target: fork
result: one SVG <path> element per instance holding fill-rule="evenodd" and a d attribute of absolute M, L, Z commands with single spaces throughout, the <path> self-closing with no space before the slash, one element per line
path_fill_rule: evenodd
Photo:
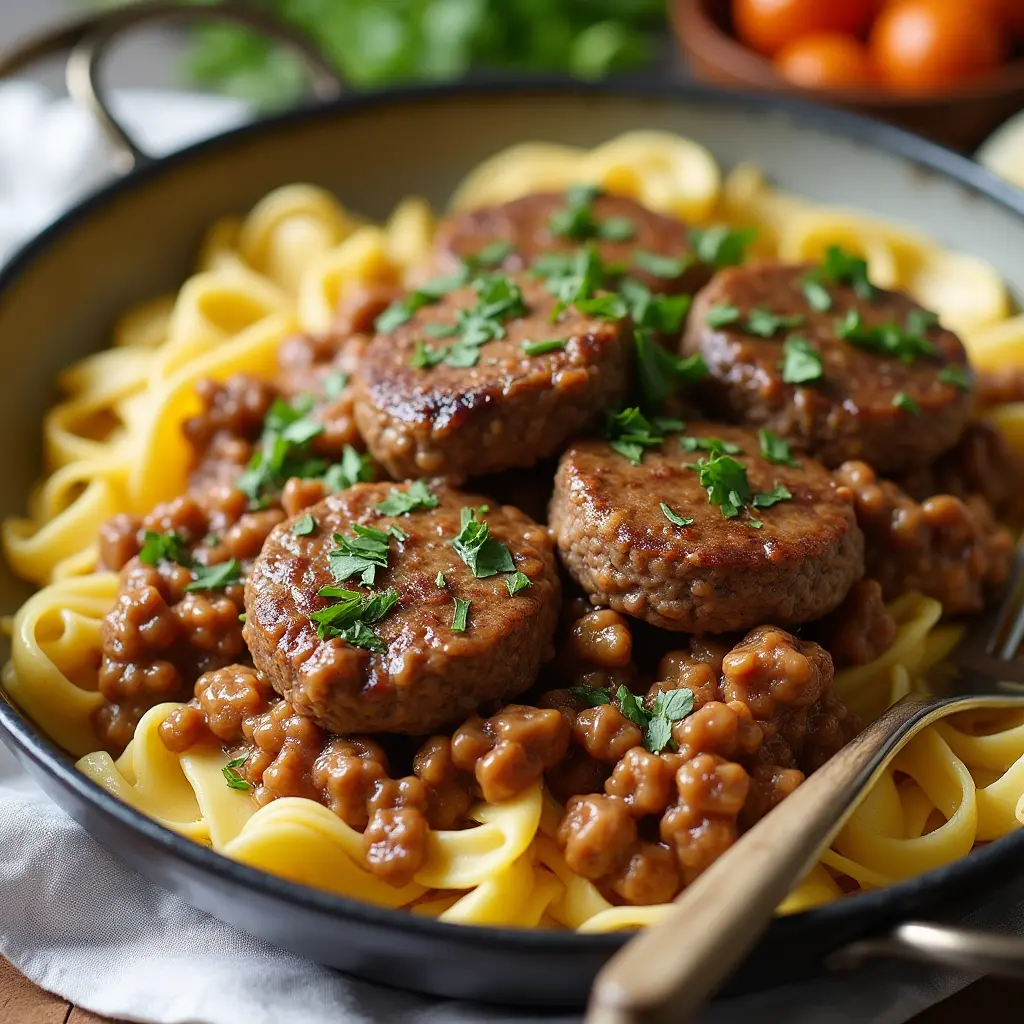
<path fill-rule="evenodd" d="M 1013 660 L 1024 639 L 1024 548 L 1018 548 L 1001 604 L 977 622 L 949 659 L 955 669 L 935 680 L 936 693 L 910 693 L 889 708 L 744 835 L 678 896 L 673 909 L 662 921 L 637 934 L 605 965 L 594 983 L 585 1024 L 678 1024 L 709 998 L 767 928 L 776 907 L 817 860 L 852 813 L 860 797 L 877 778 L 904 743 L 927 726 L 954 711 L 982 707 L 1024 707 L 1024 660 Z"/>

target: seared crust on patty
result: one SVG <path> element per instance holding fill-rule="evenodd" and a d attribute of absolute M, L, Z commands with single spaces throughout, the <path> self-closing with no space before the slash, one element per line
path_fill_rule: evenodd
<path fill-rule="evenodd" d="M 478 580 L 450 543 L 459 534 L 461 509 L 480 507 L 487 499 L 433 484 L 438 507 L 396 516 L 379 514 L 377 507 L 396 487 L 395 483 L 361 484 L 333 495 L 273 529 L 254 565 L 245 587 L 246 622 L 244 635 L 257 668 L 281 695 L 324 728 L 343 735 L 368 732 L 426 733 L 463 720 L 489 701 L 509 701 L 532 684 L 541 663 L 553 655 L 553 636 L 560 607 L 560 587 L 552 544 L 545 529 L 513 507 L 493 507 L 482 516 L 495 540 L 507 546 L 517 570 L 529 577 L 530 585 L 510 596 L 504 572 Z M 310 614 L 332 603 L 317 592 L 330 584 L 359 591 L 358 577 L 336 584 L 327 554 L 338 546 L 332 535 L 351 536 L 353 523 L 385 531 L 394 525 L 406 536 L 390 538 L 388 568 L 378 568 L 372 591 L 396 588 L 401 603 L 372 627 L 386 649 L 380 653 L 354 646 L 338 638 L 320 640 Z M 453 631 L 454 597 L 470 603 L 466 631 Z M 298 536 L 292 527 L 307 514 L 314 518 L 313 532 Z"/>
<path fill-rule="evenodd" d="M 443 270 L 456 269 L 463 258 L 475 256 L 493 242 L 507 241 L 513 248 L 501 265 L 508 270 L 525 270 L 540 254 L 556 252 L 573 254 L 586 239 L 560 236 L 551 230 L 551 218 L 567 206 L 566 194 L 553 192 L 531 194 L 502 204 L 484 207 L 452 215 L 438 225 L 434 240 L 435 262 Z M 631 237 L 618 241 L 599 238 L 591 239 L 607 267 L 618 266 L 655 292 L 668 294 L 694 291 L 707 282 L 711 270 L 697 261 L 683 221 L 656 213 L 629 197 L 602 193 L 589 206 L 598 224 L 611 220 L 629 222 L 632 228 Z M 693 260 L 683 273 L 673 277 L 658 276 L 635 264 L 637 252 Z"/>
<path fill-rule="evenodd" d="M 514 277 L 522 290 L 527 314 L 504 322 L 505 337 L 481 345 L 476 366 L 458 367 L 445 363 L 419 368 L 410 364 L 420 346 L 431 352 L 452 342 L 431 336 L 430 326 L 453 327 L 460 310 L 472 309 L 477 301 L 476 288 L 466 285 L 425 307 L 391 333 L 376 336 L 365 353 L 356 377 L 355 418 L 370 451 L 395 478 L 444 476 L 456 483 L 468 477 L 531 465 L 560 451 L 567 440 L 590 425 L 605 410 L 627 394 L 631 373 L 631 334 L 627 321 L 609 321 L 582 314 L 570 305 L 552 322 L 557 299 L 533 276 L 519 275 Z M 562 341 L 565 346 L 536 356 L 525 353 L 524 342 Z"/>
<path fill-rule="evenodd" d="M 856 523 L 850 492 L 837 486 L 822 465 L 804 457 L 799 468 L 769 463 L 760 454 L 757 432 L 713 423 L 689 423 L 686 436 L 718 438 L 742 450 L 734 458 L 745 465 L 752 493 L 769 493 L 779 484 L 793 496 L 768 508 L 752 508 L 731 519 L 712 503 L 692 464 L 708 452 L 688 453 L 681 448 L 678 435 L 669 436 L 658 450 L 647 450 L 641 465 L 633 465 L 600 440 L 578 440 L 562 455 L 548 519 L 565 566 L 595 604 L 606 605 L 665 629 L 697 633 L 715 633 L 748 629 L 763 623 L 797 624 L 821 617 L 837 606 L 864 569 L 864 538 Z M 662 502 L 676 516 L 693 522 L 680 528 L 660 508 Z"/>
<path fill-rule="evenodd" d="M 802 288 L 813 265 L 752 265 L 721 271 L 696 297 L 683 339 L 684 353 L 702 353 L 711 375 L 701 386 L 700 401 L 708 414 L 734 422 L 770 428 L 832 468 L 851 458 L 867 461 L 884 474 L 903 473 L 925 465 L 955 444 L 965 426 L 971 405 L 971 393 L 939 378 L 945 368 L 967 369 L 967 355 L 957 335 L 934 324 L 923 335 L 935 349 L 935 357 L 920 355 L 909 361 L 865 348 L 839 336 L 838 327 L 850 311 L 858 312 L 865 329 L 891 324 L 905 329 L 910 314 L 926 312 L 903 294 L 876 289 L 873 299 L 863 299 L 847 284 L 827 284 L 832 306 L 826 311 L 813 310 Z M 821 354 L 822 378 L 795 385 L 783 380 L 784 341 L 787 335 L 804 339 Z M 743 327 L 753 309 L 802 318 L 800 323 L 765 339 Z M 716 327 L 707 322 L 712 307 L 735 307 L 742 321 Z"/>

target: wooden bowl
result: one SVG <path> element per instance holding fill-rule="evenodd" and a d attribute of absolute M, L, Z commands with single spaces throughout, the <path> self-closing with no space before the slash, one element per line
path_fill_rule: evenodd
<path fill-rule="evenodd" d="M 768 59 L 743 45 L 732 32 L 729 0 L 670 0 L 670 13 L 678 41 L 697 79 L 783 95 L 801 95 L 849 107 L 904 127 L 956 149 L 971 150 L 1004 120 L 1024 108 L 1024 58 L 1015 59 L 992 73 L 941 93 L 918 96 L 893 93 L 882 89 L 836 90 L 809 90 L 781 80 Z"/>

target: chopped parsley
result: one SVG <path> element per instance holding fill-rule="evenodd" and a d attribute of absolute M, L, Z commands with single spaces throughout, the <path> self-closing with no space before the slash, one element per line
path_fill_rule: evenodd
<path fill-rule="evenodd" d="M 793 455 L 789 445 L 785 440 L 768 429 L 761 428 L 758 435 L 761 454 L 769 462 L 794 468 L 798 468 L 802 465 Z"/>
<path fill-rule="evenodd" d="M 969 391 L 971 387 L 971 376 L 969 371 L 966 367 L 954 364 L 950 364 L 942 368 L 937 375 L 939 382 L 963 391 Z"/>
<path fill-rule="evenodd" d="M 294 523 L 292 527 L 293 534 L 300 536 L 307 536 L 313 533 L 316 528 L 317 523 L 314 517 L 307 513 Z"/>
<path fill-rule="evenodd" d="M 619 286 L 619 293 L 626 304 L 627 311 L 637 329 L 672 334 L 678 332 L 690 307 L 692 300 L 689 295 L 666 295 L 654 293 L 642 283 L 632 278 L 625 278 Z"/>
<path fill-rule="evenodd" d="M 249 755 L 244 755 L 230 760 L 222 769 L 222 774 L 229 788 L 236 790 L 249 790 L 249 784 L 241 775 L 238 770 L 246 763 Z"/>
<path fill-rule="evenodd" d="M 523 590 L 532 586 L 532 582 L 528 576 L 521 571 L 517 570 L 514 575 L 506 577 L 504 581 L 510 597 L 513 596 Z"/>
<path fill-rule="evenodd" d="M 737 306 L 730 304 L 716 304 L 709 307 L 705 316 L 705 322 L 712 328 L 719 328 L 739 322 L 742 317 Z"/>
<path fill-rule="evenodd" d="M 472 268 L 480 267 L 489 268 L 497 268 L 510 255 L 515 251 L 513 244 L 506 240 L 497 240 L 487 245 L 477 253 L 464 261 Z"/>
<path fill-rule="evenodd" d="M 783 360 L 781 364 L 783 382 L 791 384 L 801 384 L 819 380 L 823 375 L 823 367 L 820 353 L 804 338 L 790 337 L 783 344 Z"/>
<path fill-rule="evenodd" d="M 240 562 L 236 559 L 210 566 L 196 566 L 193 570 L 193 581 L 186 585 L 185 590 L 189 592 L 223 589 L 229 586 L 239 584 L 242 580 L 241 573 L 242 567 Z"/>
<path fill-rule="evenodd" d="M 707 377 L 709 371 L 701 353 L 697 352 L 687 357 L 678 357 L 656 341 L 649 331 L 637 330 L 634 337 L 634 346 L 638 378 L 645 408 L 654 411 L 661 409 L 669 397 L 673 395 L 679 383 L 691 383 Z"/>
<path fill-rule="evenodd" d="M 688 526 L 692 524 L 694 520 L 691 518 L 681 516 L 670 508 L 665 502 L 661 502 L 659 505 L 661 511 L 667 520 L 672 524 L 680 528 Z"/>
<path fill-rule="evenodd" d="M 341 462 L 329 465 L 323 475 L 324 483 L 333 490 L 344 490 L 359 482 L 365 482 L 373 479 L 373 466 L 369 455 L 359 453 L 351 445 L 345 445 Z"/>
<path fill-rule="evenodd" d="M 439 571 L 435 579 L 435 587 L 439 589 L 443 589 L 447 587 L 447 582 L 445 577 L 443 571 Z"/>
<path fill-rule="evenodd" d="M 448 354 L 448 347 L 444 346 L 434 349 L 427 348 L 421 339 L 414 342 L 414 350 L 408 361 L 409 366 L 416 369 L 422 369 L 431 368 L 443 362 Z"/>
<path fill-rule="evenodd" d="M 748 247 L 755 239 L 757 235 L 756 229 L 750 228 L 731 229 L 726 225 L 719 224 L 703 229 L 691 229 L 690 237 L 698 258 L 702 263 L 720 269 L 741 264 L 746 260 Z"/>
<path fill-rule="evenodd" d="M 573 700 L 589 707 L 594 707 L 611 704 L 612 700 L 611 691 L 607 688 L 584 685 L 573 685 L 567 689 Z"/>
<path fill-rule="evenodd" d="M 675 690 L 661 691 L 656 694 L 652 711 L 650 712 L 644 740 L 644 747 L 652 753 L 658 753 L 667 748 L 675 750 L 677 746 L 671 735 L 674 723 L 687 717 L 694 710 L 694 697 L 692 691 L 686 688 L 680 688 Z"/>
<path fill-rule="evenodd" d="M 742 463 L 721 451 L 713 451 L 707 456 L 688 466 L 698 473 L 700 484 L 707 490 L 709 503 L 719 507 L 726 518 L 735 518 L 748 506 L 763 508 L 770 507 L 782 501 L 791 500 L 793 496 L 784 486 L 776 483 L 772 491 L 767 493 L 754 493 L 750 487 L 746 468 Z M 751 525 L 760 523 L 755 518 Z"/>
<path fill-rule="evenodd" d="M 822 282 L 820 269 L 807 273 L 801 283 L 801 290 L 810 307 L 817 312 L 827 312 L 832 308 L 833 302 L 832 296 Z"/>
<path fill-rule="evenodd" d="M 874 299 L 876 291 L 868 276 L 868 266 L 864 259 L 847 252 L 837 245 L 830 245 L 827 249 L 820 270 L 823 277 L 831 283 L 849 285 L 860 300 L 869 301 Z"/>
<path fill-rule="evenodd" d="M 644 250 L 637 250 L 633 256 L 633 265 L 636 269 L 663 279 L 677 279 L 693 266 L 695 260 L 693 256 L 689 254 L 677 257 L 660 254 Z"/>
<path fill-rule="evenodd" d="M 478 511 L 465 506 L 461 511 L 461 529 L 459 535 L 451 542 L 455 551 L 471 570 L 476 578 L 485 578 L 504 572 L 515 572 L 516 568 L 511 555 L 506 546 L 490 536 L 488 524 L 475 518 Z"/>
<path fill-rule="evenodd" d="M 390 535 L 386 532 L 358 524 L 352 524 L 353 537 L 348 537 L 338 534 L 333 534 L 333 540 L 337 547 L 328 552 L 328 559 L 333 576 L 338 583 L 343 582 L 356 575 L 364 585 L 370 586 L 374 584 L 377 568 L 388 568 Z"/>
<path fill-rule="evenodd" d="M 335 401 L 340 395 L 343 389 L 347 386 L 349 378 L 348 374 L 342 371 L 337 371 L 324 378 L 323 385 L 323 393 L 325 398 L 330 401 Z"/>
<path fill-rule="evenodd" d="M 184 538 L 175 532 L 159 532 L 147 530 L 144 535 L 144 542 L 138 556 L 141 562 L 155 567 L 161 561 L 173 562 L 187 567 L 192 563 L 188 555 L 186 542 Z"/>
<path fill-rule="evenodd" d="M 610 447 L 634 465 L 640 465 L 645 448 L 659 446 L 665 438 L 665 434 L 673 430 L 682 428 L 680 421 L 649 419 L 636 407 L 629 407 L 617 413 L 606 413 L 602 433 L 609 442 Z"/>
<path fill-rule="evenodd" d="M 566 306 L 580 299 L 585 299 L 604 286 L 607 270 L 594 244 L 587 244 L 572 255 L 553 253 L 542 254 L 531 266 L 532 273 L 544 280 L 547 290 L 559 300 L 552 317 L 554 321 Z"/>
<path fill-rule="evenodd" d="M 451 628 L 453 632 L 466 632 L 468 616 L 471 601 L 454 598 L 454 608 Z"/>
<path fill-rule="evenodd" d="M 842 320 L 837 322 L 836 331 L 839 337 L 860 348 L 896 358 L 908 365 L 920 357 L 934 358 L 938 354 L 935 346 L 924 333 L 935 323 L 924 316 L 909 314 L 906 327 L 902 328 L 893 321 L 871 327 L 864 325 L 860 312 L 851 308 Z"/>
<path fill-rule="evenodd" d="M 922 411 L 918 402 L 905 392 L 901 391 L 892 398 L 892 405 L 918 417 L 922 415 Z"/>
<path fill-rule="evenodd" d="M 788 315 L 779 315 L 760 307 L 753 307 L 747 317 L 744 328 L 746 332 L 765 338 L 771 338 L 781 330 L 790 330 L 802 326 L 806 320 L 802 314 Z"/>
<path fill-rule="evenodd" d="M 541 341 L 524 341 L 522 344 L 522 349 L 525 355 L 534 356 L 546 354 L 551 352 L 563 350 L 567 343 L 567 339 L 552 339 Z"/>
<path fill-rule="evenodd" d="M 406 491 L 401 491 L 396 488 L 392 488 L 387 497 L 376 505 L 376 511 L 384 515 L 395 516 L 407 514 L 419 510 L 433 509 L 437 507 L 439 500 L 421 479 L 410 484 Z"/>
<path fill-rule="evenodd" d="M 433 279 L 421 285 L 402 298 L 393 303 L 376 318 L 374 326 L 379 333 L 390 333 L 410 320 L 419 309 L 437 302 L 450 292 L 467 283 L 471 271 L 467 265 L 460 272 Z"/>
<path fill-rule="evenodd" d="M 704 437 L 688 436 L 680 438 L 680 447 L 687 452 L 703 451 L 716 452 L 722 452 L 732 455 L 741 453 L 742 448 L 719 437 Z"/>
<path fill-rule="evenodd" d="M 219 545 L 221 541 L 219 535 L 212 533 L 208 533 L 203 539 L 203 544 L 208 547 L 215 547 Z"/>
<path fill-rule="evenodd" d="M 379 653 L 385 651 L 385 646 L 370 626 L 384 618 L 400 601 L 398 591 L 392 588 L 371 595 L 338 587 L 325 586 L 318 591 L 318 596 L 334 599 L 332 603 L 314 612 L 309 616 L 320 640 L 339 639 L 353 646 Z"/>
<path fill-rule="evenodd" d="M 576 309 L 587 315 L 608 321 L 619 321 L 628 315 L 629 310 L 624 298 L 617 293 L 607 293 L 601 295 L 576 299 L 574 303 Z"/>
<path fill-rule="evenodd" d="M 593 209 L 593 202 L 604 192 L 598 185 L 580 184 L 566 189 L 565 206 L 554 212 L 549 219 L 548 226 L 553 235 L 580 241 L 597 238 L 614 242 L 629 241 L 635 234 L 635 225 L 626 217 L 612 217 L 600 222 Z"/>
<path fill-rule="evenodd" d="M 401 528 L 395 524 L 392 524 L 387 527 L 387 533 L 392 537 L 400 541 L 404 541 L 408 538 L 408 534 Z"/>

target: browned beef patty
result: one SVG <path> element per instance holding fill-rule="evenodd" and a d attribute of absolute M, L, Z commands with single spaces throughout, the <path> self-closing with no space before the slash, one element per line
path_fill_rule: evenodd
<path fill-rule="evenodd" d="M 527 269 L 540 254 L 556 252 L 571 253 L 587 242 L 593 241 L 607 267 L 618 266 L 656 293 L 692 292 L 707 282 L 710 270 L 697 261 L 684 224 L 680 221 L 654 212 L 629 197 L 606 194 L 598 195 L 589 206 L 599 233 L 578 232 L 573 235 L 561 235 L 552 230 L 552 220 L 567 208 L 567 196 L 562 193 L 537 193 L 505 203 L 456 214 L 442 221 L 435 235 L 435 261 L 441 269 L 450 270 L 458 266 L 462 258 L 475 256 L 494 242 L 509 242 L 513 249 L 502 263 L 506 270 Z M 638 252 L 677 259 L 682 258 L 689 263 L 683 273 L 672 276 L 661 276 L 646 269 Z M 629 234 L 619 240 L 600 237 L 600 226 L 610 222 Z"/>
<path fill-rule="evenodd" d="M 839 336 L 839 325 L 855 310 L 865 331 L 889 324 L 904 330 L 924 310 L 905 295 L 878 289 L 872 299 L 861 299 L 848 284 L 826 286 L 832 305 L 827 311 L 813 310 L 803 289 L 806 277 L 816 269 L 807 265 L 762 265 L 722 270 L 696 298 L 683 339 L 684 353 L 702 352 L 711 374 L 698 395 L 709 414 L 731 421 L 769 427 L 833 468 L 849 458 L 866 461 L 883 473 L 902 473 L 921 467 L 955 444 L 963 429 L 971 406 L 970 379 L 961 379 L 961 387 L 949 382 L 949 373 L 967 370 L 967 355 L 957 335 L 934 324 L 921 334 L 935 354 L 903 359 Z M 787 384 L 782 372 L 787 337 L 806 340 L 818 353 L 822 364 L 820 379 Z M 781 328 L 771 337 L 759 337 L 751 328 L 751 312 L 757 310 L 800 320 Z M 739 319 L 720 326 L 723 309 L 735 309 Z"/>
<path fill-rule="evenodd" d="M 479 346 L 476 365 L 458 366 L 443 361 L 431 366 L 416 365 L 417 356 L 457 344 L 457 337 L 437 338 L 435 333 L 454 326 L 461 311 L 473 309 L 479 298 L 475 287 L 467 284 L 422 309 L 391 333 L 377 335 L 369 346 L 355 376 L 355 421 L 370 451 L 395 478 L 444 476 L 454 481 L 516 467 L 527 467 L 559 452 L 569 438 L 586 428 L 605 408 L 621 400 L 628 391 L 631 373 L 631 334 L 627 321 L 609 321 L 581 314 L 571 305 L 552 323 L 557 299 L 529 275 L 516 275 L 524 297 L 525 315 L 503 322 L 504 337 Z M 554 350 L 531 355 L 524 348 L 524 342 L 563 342 Z"/>
<path fill-rule="evenodd" d="M 367 732 L 426 733 L 465 719 L 488 701 L 508 701 L 531 685 L 542 662 L 553 656 L 553 636 L 560 605 L 560 589 L 553 547 L 545 529 L 513 507 L 494 507 L 482 516 L 493 539 L 507 547 L 516 567 L 531 583 L 510 596 L 505 572 L 478 579 L 450 543 L 459 534 L 461 509 L 480 507 L 488 499 L 432 484 L 437 506 L 400 515 L 382 515 L 377 508 L 397 485 L 360 484 L 330 497 L 271 531 L 245 585 L 246 622 L 244 635 L 257 668 L 285 698 L 327 730 L 343 734 Z M 367 650 L 338 638 L 320 639 L 309 615 L 332 604 L 332 599 L 317 595 L 321 587 L 334 585 L 368 593 L 396 589 L 401 602 L 371 627 L 385 650 Z M 353 536 L 353 523 L 384 531 L 396 526 L 405 536 L 389 539 L 387 568 L 378 568 L 372 588 L 364 587 L 357 576 L 336 584 L 328 554 L 339 546 L 332 535 Z M 470 602 L 464 631 L 453 630 L 455 598 Z"/>
<path fill-rule="evenodd" d="M 864 538 L 857 525 L 849 491 L 838 487 L 824 466 L 803 456 L 798 467 L 771 463 L 761 456 L 756 431 L 700 421 L 688 425 L 685 437 L 715 437 L 740 450 L 730 457 L 744 466 L 751 495 L 784 488 L 792 497 L 765 508 L 750 506 L 731 519 L 724 516 L 722 506 L 711 504 L 699 471 L 690 465 L 714 457 L 707 450 L 690 453 L 682 449 L 679 435 L 670 435 L 657 450 L 649 448 L 640 465 L 634 465 L 601 440 L 579 440 L 561 458 L 549 518 L 564 564 L 593 601 L 673 631 L 713 633 L 748 629 L 765 622 L 795 624 L 819 618 L 835 608 L 864 570 Z"/>

